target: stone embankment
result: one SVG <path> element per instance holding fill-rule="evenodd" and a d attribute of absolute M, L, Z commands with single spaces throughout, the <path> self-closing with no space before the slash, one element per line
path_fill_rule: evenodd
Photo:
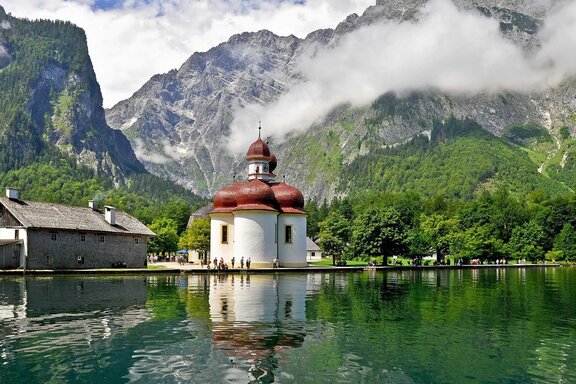
<path fill-rule="evenodd" d="M 507 264 L 503 265 L 489 264 L 485 265 L 437 266 L 323 266 L 311 266 L 303 268 L 261 268 L 257 269 L 237 268 L 231 268 L 225 271 L 219 271 L 215 269 L 208 269 L 196 264 L 187 264 L 181 265 L 176 262 L 160 262 L 151 264 L 150 268 L 144 269 L 117 268 L 109 269 L 81 269 L 59 270 L 0 270 L 0 275 L 10 275 L 14 276 L 29 275 L 73 275 L 77 274 L 110 275 L 159 274 L 190 273 L 226 273 L 230 274 L 247 273 L 263 273 L 330 272 L 373 271 L 404 270 L 425 270 L 474 269 L 509 268 L 559 267 L 562 265 L 558 264 Z"/>

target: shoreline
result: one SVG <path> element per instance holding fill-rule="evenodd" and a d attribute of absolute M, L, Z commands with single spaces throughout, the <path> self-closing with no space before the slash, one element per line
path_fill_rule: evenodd
<path fill-rule="evenodd" d="M 77 269 L 55 270 L 0 270 L 0 276 L 24 276 L 28 275 L 37 276 L 70 275 L 119 275 L 170 274 L 255 274 L 288 273 L 329 272 L 349 272 L 372 271 L 411 271 L 436 270 L 481 269 L 505 269 L 561 267 L 561 264 L 511 264 L 463 265 L 457 266 L 453 265 L 425 266 L 312 266 L 297 268 L 261 268 L 257 269 L 237 268 L 231 268 L 224 271 L 220 271 L 213 269 L 201 268 L 196 265 L 179 265 L 175 262 L 168 262 L 164 263 L 156 263 L 151 265 L 163 267 L 156 269 L 139 268 L 137 269 L 124 268 L 104 269 Z"/>

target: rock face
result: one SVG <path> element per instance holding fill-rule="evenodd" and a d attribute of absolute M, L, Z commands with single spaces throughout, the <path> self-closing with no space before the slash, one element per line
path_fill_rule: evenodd
<path fill-rule="evenodd" d="M 169 178 L 201 195 L 209 196 L 243 170 L 242 158 L 230 156 L 221 146 L 232 121 L 234 108 L 251 103 L 268 104 L 285 92 L 288 80 L 300 77 L 295 62 L 309 47 L 335 45 L 346 33 L 384 18 L 405 21 L 414 20 L 427 0 L 380 0 L 361 15 L 351 15 L 334 29 L 317 30 L 302 40 L 294 36 L 280 37 L 268 31 L 239 34 L 205 53 L 195 53 L 178 69 L 152 78 L 130 98 L 119 103 L 106 112 L 109 126 L 124 132 L 131 142 L 138 158 L 150 172 Z M 542 94 L 526 95 L 509 93 L 497 95 L 485 94 L 468 97 L 458 97 L 430 92 L 417 92 L 401 98 L 388 94 L 383 95 L 371 105 L 362 108 L 338 107 L 323 121 L 302 134 L 294 134 L 286 143 L 272 146 L 282 167 L 276 174 L 283 174 L 309 198 L 330 198 L 336 196 L 340 175 L 338 170 L 358 156 L 368 154 L 373 148 L 400 144 L 430 129 L 427 122 L 452 116 L 473 119 L 485 129 L 500 136 L 510 124 L 535 121 L 553 132 L 568 122 L 574 113 L 574 88 L 567 84 L 561 89 Z M 542 23 L 542 19 L 553 5 L 554 0 L 538 2 L 510 0 L 456 0 L 457 7 L 471 9 L 498 20 L 502 34 L 527 51 L 539 45 L 534 36 Z M 254 132 L 246 133 L 255 136 L 258 122 L 254 122 Z"/>
<path fill-rule="evenodd" d="M 110 177 L 117 183 L 122 182 L 128 174 L 147 171 L 133 153 L 130 143 L 122 133 L 109 127 L 105 120 L 102 97 L 89 56 L 84 31 L 69 23 L 45 21 L 31 21 L 14 18 L 0 10 L 0 86 L 3 90 L 10 89 L 0 96 L 0 155 L 0 172 L 27 165 L 43 156 L 48 156 L 50 160 L 59 157 L 63 152 L 94 171 L 97 176 Z"/>

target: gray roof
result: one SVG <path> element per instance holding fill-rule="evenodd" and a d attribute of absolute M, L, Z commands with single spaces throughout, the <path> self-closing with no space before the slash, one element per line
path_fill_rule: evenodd
<path fill-rule="evenodd" d="M 313 240 L 308 237 L 306 239 L 306 250 L 309 251 L 319 251 L 320 249 L 320 248 Z"/>
<path fill-rule="evenodd" d="M 155 234 L 137 219 L 124 212 L 116 211 L 115 217 L 116 221 L 116 225 L 111 225 L 105 220 L 104 213 L 90 208 L 77 207 L 57 204 L 27 201 L 9 199 L 5 197 L 0 197 L 0 203 L 26 228 L 35 228 L 65 230 L 88 231 L 112 233 L 118 234 L 155 236 Z"/>
<path fill-rule="evenodd" d="M 214 208 L 214 206 L 212 202 L 208 204 L 207 205 L 200 208 L 196 211 L 190 215 L 187 225 L 187 229 L 189 227 L 195 219 L 208 217 L 208 215 Z"/>

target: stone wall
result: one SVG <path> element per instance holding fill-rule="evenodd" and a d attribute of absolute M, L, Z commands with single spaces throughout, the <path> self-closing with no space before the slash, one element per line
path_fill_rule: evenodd
<path fill-rule="evenodd" d="M 147 237 L 140 235 L 120 235 L 108 233 L 83 232 L 41 229 L 28 229 L 28 248 L 27 269 L 77 269 L 110 268 L 116 263 L 125 263 L 127 268 L 146 268 L 147 248 Z"/>

